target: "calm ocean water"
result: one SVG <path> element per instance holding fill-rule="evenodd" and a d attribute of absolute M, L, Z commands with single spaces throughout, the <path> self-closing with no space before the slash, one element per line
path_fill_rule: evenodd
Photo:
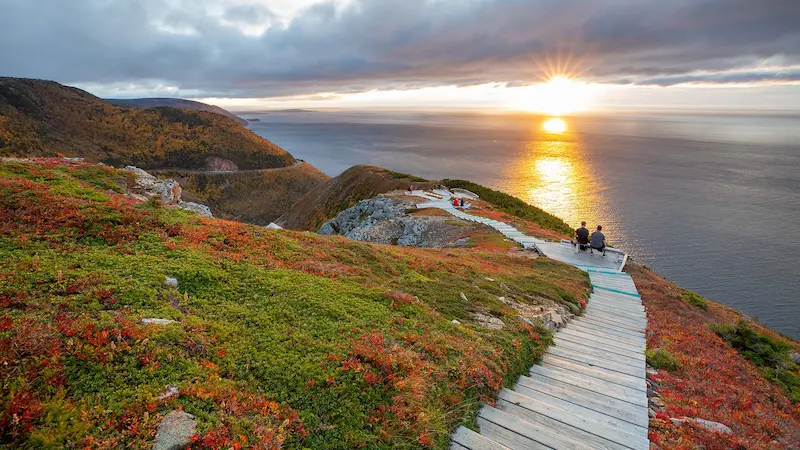
<path fill-rule="evenodd" d="M 591 226 L 601 223 L 613 244 L 630 252 L 638 263 L 645 264 L 671 280 L 758 319 L 770 327 L 800 339 L 800 116 L 760 115 L 691 115 L 675 114 L 566 117 L 566 133 L 544 132 L 545 117 L 526 115 L 482 115 L 474 114 L 313 112 L 258 115 L 262 122 L 252 124 L 250 128 L 332 176 L 355 164 L 372 164 L 429 178 L 464 178 L 505 191 L 566 219 L 573 226 L 586 219 Z"/>

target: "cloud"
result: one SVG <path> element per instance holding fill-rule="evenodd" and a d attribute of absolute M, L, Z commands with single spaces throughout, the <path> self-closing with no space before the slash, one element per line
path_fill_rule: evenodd
<path fill-rule="evenodd" d="M 159 86 L 209 97 L 259 97 L 312 94 L 322 92 L 356 92 L 374 89 L 405 89 L 442 85 L 472 85 L 499 81 L 514 86 L 536 83 L 552 72 L 570 72 L 598 82 L 625 82 L 663 85 L 696 81 L 715 83 L 797 80 L 797 71 L 780 75 L 781 68 L 745 72 L 777 58 L 788 68 L 800 65 L 800 4 L 795 0 L 475 0 L 359 0 L 317 3 L 298 11 L 289 21 L 277 20 L 267 1 L 157 0 L 85 0 L 77 2 L 58 0 L 0 0 L 0 67 L 4 75 L 54 79 L 61 82 L 89 86 Z"/>

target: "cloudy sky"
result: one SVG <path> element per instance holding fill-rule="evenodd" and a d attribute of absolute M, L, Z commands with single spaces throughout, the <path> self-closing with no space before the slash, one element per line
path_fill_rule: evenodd
<path fill-rule="evenodd" d="M 232 108 L 316 106 L 346 107 L 385 106 L 445 107 L 449 106 L 514 107 L 514 99 L 551 94 L 536 87 L 555 75 L 567 75 L 581 82 L 574 85 L 590 108 L 665 107 L 715 107 L 745 109 L 800 109 L 800 0 L 329 0 L 0 0 L 0 75 L 51 79 L 80 87 L 103 97 L 166 96 L 200 98 Z"/>

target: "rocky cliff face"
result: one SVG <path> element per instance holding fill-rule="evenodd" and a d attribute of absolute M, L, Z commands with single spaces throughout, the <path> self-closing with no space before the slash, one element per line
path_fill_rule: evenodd
<path fill-rule="evenodd" d="M 468 223 L 454 218 L 437 216 L 411 216 L 406 213 L 415 207 L 414 203 L 398 198 L 378 197 L 361 201 L 351 208 L 344 210 L 335 218 L 325 223 L 319 230 L 319 234 L 328 235 L 340 234 L 354 240 L 386 244 L 431 248 L 462 247 L 469 244 L 468 232 L 473 228 Z"/>

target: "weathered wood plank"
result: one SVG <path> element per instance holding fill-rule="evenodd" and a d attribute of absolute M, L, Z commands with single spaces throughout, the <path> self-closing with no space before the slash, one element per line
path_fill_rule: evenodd
<path fill-rule="evenodd" d="M 470 450 L 508 450 L 508 448 L 461 425 L 452 436 L 452 442 L 460 445 Z"/>
<path fill-rule="evenodd" d="M 589 317 L 607 321 L 611 321 L 628 324 L 635 327 L 647 327 L 647 320 L 646 316 L 636 318 L 628 316 L 612 313 L 608 313 L 594 310 L 596 311 L 587 312 L 583 314 L 585 317 Z"/>
<path fill-rule="evenodd" d="M 613 327 L 617 327 L 620 329 L 630 331 L 641 334 L 644 334 L 645 324 L 637 325 L 632 325 L 613 319 L 598 316 L 594 314 L 584 314 L 579 318 L 583 321 L 599 325 L 604 325 Z"/>
<path fill-rule="evenodd" d="M 606 327 L 590 324 L 583 322 L 579 318 L 574 320 L 569 323 L 569 327 L 577 327 L 596 331 L 617 338 L 637 343 L 644 342 L 645 338 L 644 334 L 638 334 L 638 335 L 624 331 Z"/>
<path fill-rule="evenodd" d="M 490 406 L 485 406 L 479 411 L 478 422 L 481 430 L 481 434 L 514 450 L 532 448 L 536 449 L 541 448 L 583 450 L 590 450 L 591 447 L 566 436 L 561 436 L 552 430 L 537 424 L 529 422 L 514 415 L 506 413 Z M 506 432 L 487 425 L 493 424 L 503 428 Z"/>
<path fill-rule="evenodd" d="M 608 441 L 614 442 L 632 448 L 647 450 L 648 447 L 642 447 L 646 440 L 646 429 L 576 405 L 545 394 L 532 398 L 510 390 L 502 389 L 498 396 L 499 400 L 521 407 L 521 409 L 513 409 L 513 413 L 528 421 L 536 421 L 537 417 L 544 416 L 553 420 L 541 422 L 546 426 L 552 427 L 562 435 L 569 436 L 573 439 L 580 439 L 584 436 L 576 436 L 571 433 L 567 433 L 564 426 L 557 427 L 557 422 L 582 430 Z M 593 439 L 587 443 L 593 449 L 603 440 Z"/>
<path fill-rule="evenodd" d="M 646 312 L 643 305 L 627 304 L 620 301 L 608 299 L 590 297 L 588 304 L 593 305 L 598 307 L 614 309 L 616 311 L 620 311 L 632 315 L 644 315 Z"/>
<path fill-rule="evenodd" d="M 613 398 L 631 403 L 647 406 L 646 392 L 644 391 L 628 387 L 613 383 L 588 375 L 553 366 L 547 367 L 540 365 L 535 365 L 530 370 L 530 377 L 542 377 L 590 390 Z"/>
<path fill-rule="evenodd" d="M 646 392 L 646 386 L 644 378 L 641 378 L 602 368 L 588 365 L 547 354 L 543 357 L 542 362 L 545 367 L 553 366 L 565 369 L 597 378 L 627 387 L 639 390 Z"/>
<path fill-rule="evenodd" d="M 600 349 L 579 344 L 557 338 L 555 341 L 556 347 L 568 352 L 577 352 L 583 355 L 599 358 L 604 358 L 608 360 L 638 368 L 644 369 L 645 365 L 645 360 L 644 356 L 638 353 L 621 354 L 609 351 L 606 349 Z"/>
<path fill-rule="evenodd" d="M 554 338 L 555 345 L 561 345 L 567 348 L 579 347 L 580 348 L 585 348 L 589 350 L 596 351 L 618 355 L 626 357 L 636 361 L 644 363 L 646 359 L 644 355 L 638 350 L 626 350 L 601 344 L 595 341 L 589 341 L 578 339 L 571 335 L 564 333 L 558 333 Z"/>
<path fill-rule="evenodd" d="M 618 339 L 612 336 L 605 335 L 591 330 L 583 330 L 576 327 L 568 328 L 562 328 L 557 334 L 561 336 L 573 336 L 584 341 L 595 340 L 597 343 L 605 345 L 612 345 L 620 349 L 635 351 L 644 351 L 645 347 L 645 343 L 640 343 L 630 342 Z"/>
<path fill-rule="evenodd" d="M 618 400 L 608 396 L 583 389 L 576 389 L 574 385 L 567 388 L 551 383 L 549 379 L 544 383 L 540 378 L 527 377 L 523 376 L 516 383 L 513 390 L 529 397 L 536 398 L 538 392 L 542 392 L 589 409 L 609 415 L 623 421 L 642 427 L 647 427 L 649 422 L 648 411 L 646 407 Z"/>
<path fill-rule="evenodd" d="M 605 358 L 597 357 L 580 352 L 554 347 L 548 349 L 548 354 L 561 359 L 570 361 L 590 367 L 606 369 L 606 370 L 620 373 L 643 379 L 645 378 L 645 370 L 644 366 L 634 366 L 629 364 L 621 363 Z"/>

